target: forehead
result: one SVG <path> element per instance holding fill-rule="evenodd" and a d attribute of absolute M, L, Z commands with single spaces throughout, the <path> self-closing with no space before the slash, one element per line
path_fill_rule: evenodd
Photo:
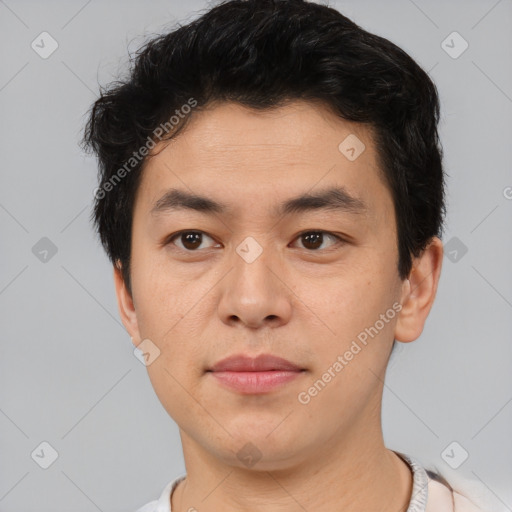
<path fill-rule="evenodd" d="M 371 131 L 368 127 L 341 119 L 322 105 L 300 101 L 270 110 L 262 111 L 250 109 L 237 104 L 225 103 L 194 114 L 186 128 L 175 138 L 156 147 L 151 158 L 145 163 L 139 193 L 141 205 L 149 214 L 166 191 L 172 188 L 197 192 L 227 205 L 234 202 L 232 213 L 239 207 L 247 207 L 251 204 L 271 195 L 282 199 L 334 186 L 341 187 L 351 196 L 362 201 L 372 209 L 379 196 L 387 193 L 377 162 Z"/>

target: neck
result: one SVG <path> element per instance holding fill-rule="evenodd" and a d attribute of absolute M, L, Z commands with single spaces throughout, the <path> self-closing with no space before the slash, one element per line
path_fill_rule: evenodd
<path fill-rule="evenodd" d="M 301 508 L 305 510 L 322 510 L 327 512 L 345 510 L 362 510 L 376 512 L 406 512 L 412 492 L 412 474 L 406 463 L 393 452 L 384 446 L 380 424 L 377 429 L 357 430 L 351 435 L 343 434 L 343 440 L 333 445 L 333 440 L 323 443 L 321 449 L 315 451 L 314 456 L 288 466 L 284 469 L 268 470 L 256 470 L 257 464 L 250 469 L 224 464 L 201 448 L 197 443 L 180 430 L 187 470 L 187 478 L 179 484 L 172 496 L 172 512 L 184 512 L 197 509 L 212 512 L 295 512 Z"/>

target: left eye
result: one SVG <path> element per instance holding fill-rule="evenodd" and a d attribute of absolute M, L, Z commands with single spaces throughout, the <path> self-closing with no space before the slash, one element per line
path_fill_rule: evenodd
<path fill-rule="evenodd" d="M 339 237 L 331 233 L 324 231 L 308 231 L 300 234 L 297 238 L 304 240 L 304 248 L 316 251 L 320 248 L 324 241 L 324 237 L 329 237 L 337 242 L 342 242 L 343 240 Z"/>

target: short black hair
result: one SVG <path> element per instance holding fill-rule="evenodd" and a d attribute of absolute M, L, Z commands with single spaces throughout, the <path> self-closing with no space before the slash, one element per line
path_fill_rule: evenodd
<path fill-rule="evenodd" d="M 141 159 L 140 148 L 174 137 L 184 129 L 195 112 L 220 102 L 233 102 L 254 109 L 273 109 L 295 100 L 319 102 L 341 118 L 364 124 L 370 128 L 377 152 L 379 168 L 392 196 L 396 216 L 399 259 L 396 267 L 401 280 L 408 277 L 412 267 L 412 258 L 420 255 L 434 236 L 441 237 L 445 212 L 445 182 L 438 131 L 439 101 L 436 86 L 425 71 L 405 52 L 387 39 L 366 31 L 333 8 L 304 0 L 229 0 L 216 5 L 188 24 L 179 26 L 168 33 L 158 35 L 142 46 L 131 59 L 128 77 L 100 88 L 100 95 L 88 114 L 82 145 L 84 149 L 94 151 L 99 161 L 99 185 L 91 218 L 111 262 L 121 268 L 124 281 L 131 295 L 130 264 L 133 208 L 135 195 L 147 156 Z M 172 116 L 179 121 L 170 124 Z M 162 138 L 162 127 L 167 127 Z"/>

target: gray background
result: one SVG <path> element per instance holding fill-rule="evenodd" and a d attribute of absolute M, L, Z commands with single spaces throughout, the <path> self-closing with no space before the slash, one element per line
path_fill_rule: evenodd
<path fill-rule="evenodd" d="M 189 20 L 208 5 L 203 1 L 70 1 L 0 0 L 0 116 L 1 172 L 0 205 L 1 244 L 0 305 L 2 328 L 0 363 L 0 511 L 129 511 L 159 496 L 164 484 L 185 471 L 177 427 L 161 406 L 118 315 L 111 268 L 88 221 L 96 179 L 96 165 L 93 158 L 82 154 L 77 145 L 87 110 L 97 96 L 98 86 L 115 78 L 128 62 L 127 46 L 132 53 L 145 39 L 180 20 Z M 442 471 L 448 479 L 471 478 L 488 488 L 498 510 L 512 510 L 512 385 L 512 274 L 510 267 L 512 252 L 512 125 L 512 1 L 452 1 L 400 0 L 384 2 L 356 0 L 330 3 L 359 24 L 401 46 L 431 74 L 439 89 L 442 105 L 441 133 L 448 176 L 448 216 L 444 242 L 458 255 L 445 258 L 437 299 L 420 340 L 400 347 L 391 362 L 385 388 L 383 420 L 386 444 Z M 49 32 L 60 47 L 45 60 L 30 47 L 43 30 Z M 456 59 L 447 54 L 441 43 L 455 30 L 469 43 L 469 48 Z M 450 454 L 456 460 L 466 450 L 470 457 L 457 469 L 451 469 L 441 454 L 452 441 L 459 443 Z M 50 450 L 38 446 L 46 440 L 59 455 L 47 470 L 39 467 Z M 43 259 L 44 236 L 51 240 L 58 252 Z M 460 49 L 460 40 L 449 44 Z"/>

